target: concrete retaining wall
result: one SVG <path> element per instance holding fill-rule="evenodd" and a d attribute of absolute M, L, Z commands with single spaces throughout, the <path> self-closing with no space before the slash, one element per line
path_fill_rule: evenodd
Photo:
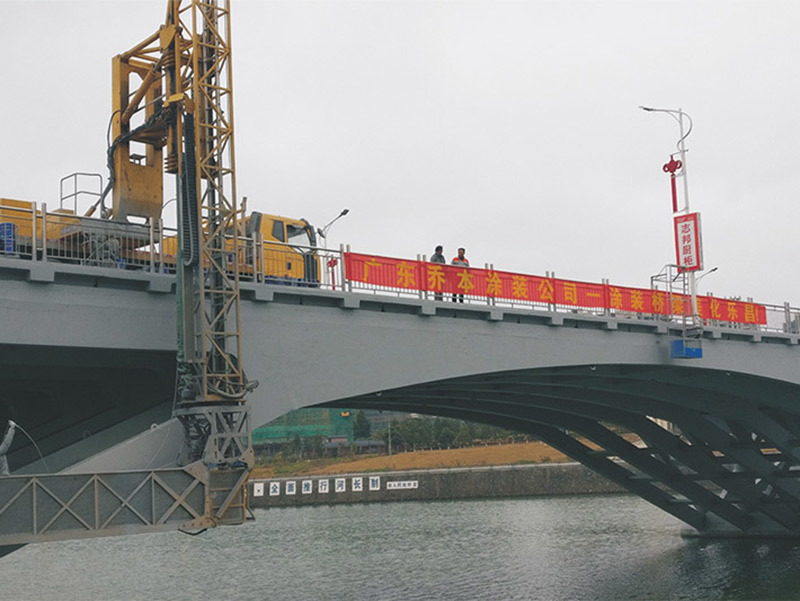
<path fill-rule="evenodd" d="M 330 476 L 315 476 L 253 480 L 249 484 L 250 506 L 263 508 L 320 504 L 476 498 L 492 498 L 571 494 L 585 494 L 623 492 L 623 489 L 578 463 L 532 465 L 368 473 L 358 473 Z"/>

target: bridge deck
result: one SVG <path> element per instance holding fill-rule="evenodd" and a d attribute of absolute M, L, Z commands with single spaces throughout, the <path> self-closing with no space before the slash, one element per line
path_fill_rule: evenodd
<path fill-rule="evenodd" d="M 682 323 L 650 316 L 604 315 L 527 307 L 461 303 L 395 295 L 249 283 L 243 283 L 243 326 L 247 375 L 262 382 L 250 398 L 254 424 L 263 424 L 295 408 L 324 404 L 406 410 L 489 422 L 532 433 L 702 531 L 733 528 L 748 532 L 798 533 L 800 494 L 794 472 L 800 468 L 799 335 L 760 327 L 707 327 L 702 331 L 703 359 L 672 359 L 669 342 L 682 334 Z M 93 469 L 161 467 L 173 462 L 183 434 L 170 422 L 149 431 L 148 425 L 167 421 L 171 407 L 175 320 L 172 275 L 0 259 L 0 311 L 4 318 L 0 346 L 4 359 L 0 383 L 0 409 L 33 433 L 52 468 Z M 34 450 L 21 439 L 9 458 L 13 466 L 36 470 Z M 619 428 L 638 433 L 647 446 L 638 449 L 619 436 Z M 670 432 L 648 418 L 661 418 L 675 425 Z"/>

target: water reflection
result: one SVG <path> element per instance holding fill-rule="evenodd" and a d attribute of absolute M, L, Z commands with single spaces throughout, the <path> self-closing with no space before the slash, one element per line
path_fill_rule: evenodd
<path fill-rule="evenodd" d="M 15 599 L 243 599 L 368 599 L 373 600 L 448 599 L 492 600 L 501 599 L 677 599 L 700 600 L 745 599 L 800 599 L 800 542 L 777 541 L 682 539 L 683 524 L 634 496 L 607 496 L 308 507 L 257 511 L 257 522 L 238 528 L 218 528 L 196 539 L 175 533 L 29 546 L 0 560 L 0 596 Z"/>

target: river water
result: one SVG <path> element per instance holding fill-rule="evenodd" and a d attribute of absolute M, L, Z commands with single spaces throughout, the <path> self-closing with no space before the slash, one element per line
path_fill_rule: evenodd
<path fill-rule="evenodd" d="M 31 545 L 0 559 L 0 599 L 58 600 L 110 599 L 131 600 L 263 599 L 278 600 L 540 600 L 679 599 L 690 600 L 753 599 L 800 599 L 800 541 L 704 540 L 681 538 L 682 523 L 638 498 L 626 494 L 497 500 L 346 505 L 256 510 L 256 521 L 240 527 L 216 528 L 196 537 L 170 533 Z"/>

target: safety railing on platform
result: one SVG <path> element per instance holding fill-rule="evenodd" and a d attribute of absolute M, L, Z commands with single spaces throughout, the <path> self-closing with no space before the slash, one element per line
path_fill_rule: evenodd
<path fill-rule="evenodd" d="M 120 222 L 78 216 L 71 210 L 62 208 L 49 213 L 45 204 L 37 206 L 33 203 L 0 199 L 0 257 L 17 258 L 43 262 L 52 261 L 61 263 L 127 269 L 142 269 L 155 272 L 165 270 L 164 257 L 161 248 L 161 239 L 165 236 L 175 236 L 174 231 L 170 234 L 159 226 Z"/>
<path fill-rule="evenodd" d="M 399 259 L 350 252 L 349 248 L 336 250 L 296 245 L 265 240 L 258 234 L 239 238 L 237 249 L 230 240 L 229 265 L 237 263 L 241 281 L 265 284 L 362 292 L 376 295 L 423 299 L 450 303 L 512 308 L 679 323 L 685 316 L 689 299 L 683 294 L 667 290 L 633 288 L 613 285 L 607 280 L 597 283 L 563 280 L 550 273 L 538 276 L 500 271 L 488 264 L 483 268 L 467 268 L 429 263 L 419 256 L 415 260 Z M 48 212 L 46 205 L 0 198 L 0 258 L 34 261 L 50 261 L 86 266 L 174 274 L 178 251 L 176 230 L 159 225 L 148 225 L 77 216 L 69 208 Z M 800 309 L 787 304 L 777 305 L 707 295 L 697 297 L 697 308 L 701 325 L 748 331 L 800 333 Z"/>
<path fill-rule="evenodd" d="M 8 199 L 0 199 L 0 257 L 30 259 L 35 257 L 35 245 L 37 226 L 42 227 L 36 218 L 35 207 L 30 203 Z"/>
<path fill-rule="evenodd" d="M 79 216 L 70 209 L 48 210 L 46 204 L 0 199 L 0 257 L 39 261 L 174 274 L 178 252 L 177 231 L 159 224 L 148 225 Z M 260 233 L 253 237 L 240 237 L 235 252 L 233 241 L 229 238 L 230 253 L 226 258 L 231 266 L 237 261 L 241 280 L 280 285 L 322 288 L 336 290 L 343 287 L 343 264 L 341 251 L 262 240 Z"/>

